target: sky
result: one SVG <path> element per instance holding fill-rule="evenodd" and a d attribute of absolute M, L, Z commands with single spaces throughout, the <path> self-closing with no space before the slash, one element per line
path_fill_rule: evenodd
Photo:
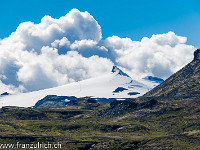
<path fill-rule="evenodd" d="M 200 4 L 200 0 L 169 0 L 165 1 L 155 0 L 115 0 L 117 1 L 109 0 L 66 0 L 48 0 L 48 2 L 45 0 L 0 0 L 0 38 L 6 37 L 16 30 L 17 26 L 22 22 L 27 21 L 31 21 L 37 23 L 39 23 L 42 17 L 46 15 L 50 15 L 54 18 L 58 18 L 64 15 L 72 9 L 75 8 L 79 9 L 81 11 L 87 11 L 97 20 L 100 25 L 102 29 L 103 39 L 107 38 L 109 36 L 116 35 L 122 37 L 128 37 L 134 40 L 141 40 L 142 37 L 151 37 L 152 34 L 159 34 L 166 33 L 172 31 L 181 36 L 186 36 L 188 39 L 187 43 L 195 46 L 196 47 L 200 47 L 200 32 L 199 28 L 200 24 L 200 10 L 199 8 Z"/>
<path fill-rule="evenodd" d="M 1 0 L 0 13 L 0 93 L 7 91 L 10 92 L 27 92 L 49 88 L 83 80 L 103 75 L 110 72 L 113 65 L 116 65 L 134 79 L 144 78 L 146 76 L 153 76 L 166 79 L 192 60 L 194 50 L 199 47 L 200 31 L 200 12 L 198 8 L 200 3 L 197 0 L 183 1 L 176 0 L 175 2 L 171 0 L 162 3 L 158 0 L 148 0 L 136 1 L 132 0 L 114 1 L 91 1 L 87 0 L 83 1 L 49 0 L 48 2 L 43 0 L 20 0 L 16 1 L 12 0 Z"/>

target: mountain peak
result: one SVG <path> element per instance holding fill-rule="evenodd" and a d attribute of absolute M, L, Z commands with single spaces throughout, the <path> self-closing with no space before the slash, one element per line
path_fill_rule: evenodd
<path fill-rule="evenodd" d="M 194 51 L 194 60 L 200 60 L 200 49 L 198 49 Z"/>
<path fill-rule="evenodd" d="M 131 76 L 129 76 L 116 66 L 113 66 L 112 71 L 110 72 L 115 73 L 116 73 L 123 76 L 129 77 Z"/>

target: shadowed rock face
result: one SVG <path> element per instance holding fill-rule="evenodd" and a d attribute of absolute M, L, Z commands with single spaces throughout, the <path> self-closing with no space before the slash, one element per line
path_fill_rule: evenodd
<path fill-rule="evenodd" d="M 200 49 L 197 49 L 194 53 L 194 62 L 196 60 L 200 60 Z"/>
<path fill-rule="evenodd" d="M 112 71 L 110 72 L 115 73 L 116 73 L 123 76 L 129 77 L 129 76 L 116 66 L 113 66 Z"/>
<path fill-rule="evenodd" d="M 200 49 L 197 49 L 194 53 L 194 57 L 193 61 L 188 64 L 180 70 L 174 74 L 166 80 L 161 84 L 156 87 L 144 95 L 143 97 L 167 97 L 199 97 L 200 95 Z"/>

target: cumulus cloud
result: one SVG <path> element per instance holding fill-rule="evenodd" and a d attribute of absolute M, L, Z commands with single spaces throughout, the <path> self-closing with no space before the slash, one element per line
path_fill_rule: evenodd
<path fill-rule="evenodd" d="M 94 18 L 87 12 L 81 12 L 77 9 L 73 9 L 64 16 L 58 19 L 51 18 L 50 16 L 46 16 L 41 19 L 41 23 L 35 24 L 32 22 L 25 22 L 20 24 L 16 30 L 7 38 L 0 40 L 0 72 L 2 84 L 10 84 L 17 88 L 19 87 L 24 87 L 24 91 L 30 91 L 42 89 L 56 86 L 94 77 L 106 73 L 104 72 L 109 72 L 113 64 L 109 59 L 100 57 L 99 54 L 104 55 L 106 48 L 102 46 L 98 46 L 98 43 L 102 38 L 100 26 Z"/>
<path fill-rule="evenodd" d="M 175 35 L 173 32 L 169 32 L 165 34 L 152 35 L 151 38 L 144 37 L 141 41 L 133 41 L 128 38 L 120 38 L 116 36 L 110 37 L 105 40 L 105 45 L 109 47 L 111 51 L 117 65 L 122 66 L 133 74 L 133 76 L 138 76 L 151 75 L 163 78 L 165 79 L 180 69 L 190 61 L 192 60 L 193 56 L 193 52 L 195 48 L 193 46 L 184 44 L 188 38 Z"/>
<path fill-rule="evenodd" d="M 14 85 L 10 84 L 7 85 L 5 84 L 0 80 L 0 94 L 2 94 L 6 92 L 11 93 L 15 92 L 13 93 L 19 93 L 24 91 L 24 87 L 20 85 L 21 86 L 15 87 Z"/>
<path fill-rule="evenodd" d="M 91 40 L 82 40 L 80 41 L 76 41 L 69 47 L 73 50 L 77 51 L 85 57 L 91 57 L 89 56 L 97 55 L 101 57 L 108 57 L 108 49 L 104 46 L 97 45 L 99 44 L 95 41 Z"/>
<path fill-rule="evenodd" d="M 30 61 L 23 64 L 23 65 L 19 70 L 17 74 L 19 81 L 23 82 L 26 89 L 33 90 L 46 88 L 73 82 L 82 80 L 97 76 L 103 74 L 105 73 L 103 72 L 109 72 L 111 66 L 113 65 L 112 62 L 107 59 L 102 58 L 98 56 L 94 56 L 87 58 L 86 58 L 79 54 L 75 51 L 70 51 L 65 55 L 59 55 L 57 49 L 53 48 L 46 46 L 48 47 L 43 47 L 41 51 L 41 55 L 35 54 L 35 56 L 32 55 L 30 59 L 34 59 L 34 61 Z"/>
<path fill-rule="evenodd" d="M 59 40 L 66 36 L 70 42 L 74 42 L 75 40 L 79 40 L 88 39 L 96 41 L 100 41 L 102 37 L 100 25 L 97 22 L 88 12 L 81 12 L 77 9 L 73 9 L 68 13 L 64 16 L 58 19 L 55 19 L 50 16 L 46 16 L 41 19 L 41 23 L 37 24 L 35 24 L 32 22 L 25 22 L 20 24 L 17 29 L 16 32 L 12 33 L 9 38 L 15 40 L 16 40 L 22 43 L 25 43 L 25 49 L 28 50 L 33 50 L 33 49 L 38 52 L 40 52 L 39 51 L 41 47 L 50 45 L 53 42 L 58 39 Z"/>
<path fill-rule="evenodd" d="M 192 59 L 192 54 L 195 48 L 192 46 L 185 44 L 187 39 L 186 37 L 177 36 L 172 31 L 165 34 L 154 35 L 150 38 L 145 37 L 140 41 L 134 41 L 129 38 L 121 38 L 117 36 L 108 37 L 106 40 L 102 40 L 101 28 L 97 21 L 87 12 L 81 12 L 76 9 L 74 9 L 59 19 L 55 19 L 50 16 L 44 16 L 39 24 L 35 24 L 32 22 L 25 22 L 20 24 L 16 30 L 8 37 L 0 40 L 0 86 L 7 91 L 21 91 L 26 92 L 48 88 L 94 77 L 110 72 L 113 65 L 118 65 L 134 77 L 140 77 L 148 75 L 151 75 L 163 78 L 167 78 L 173 73 L 182 67 Z"/>

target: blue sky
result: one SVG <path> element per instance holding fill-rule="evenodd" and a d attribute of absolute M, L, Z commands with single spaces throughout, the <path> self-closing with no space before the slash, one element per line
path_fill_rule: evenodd
<path fill-rule="evenodd" d="M 76 8 L 82 11 L 87 11 L 97 20 L 100 25 L 102 29 L 103 39 L 107 38 L 109 36 L 116 35 L 122 37 L 129 37 L 133 40 L 141 40 L 142 37 L 151 37 L 152 34 L 158 34 L 167 33 L 168 31 L 172 31 L 181 36 L 186 36 L 188 39 L 187 45 L 188 44 L 194 45 L 196 47 L 200 47 L 200 10 L 199 8 L 200 4 L 200 0 L 169 0 L 165 1 L 157 0 L 117 0 L 113 1 L 109 0 L 79 0 L 75 0 L 71 1 L 67 0 L 21 0 L 0 0 L 0 38 L 2 39 L 10 35 L 18 26 L 22 22 L 27 21 L 31 21 L 35 23 L 39 23 L 42 17 L 46 15 L 50 15 L 54 18 L 58 18 L 64 15 L 69 12 L 72 8 Z"/>

